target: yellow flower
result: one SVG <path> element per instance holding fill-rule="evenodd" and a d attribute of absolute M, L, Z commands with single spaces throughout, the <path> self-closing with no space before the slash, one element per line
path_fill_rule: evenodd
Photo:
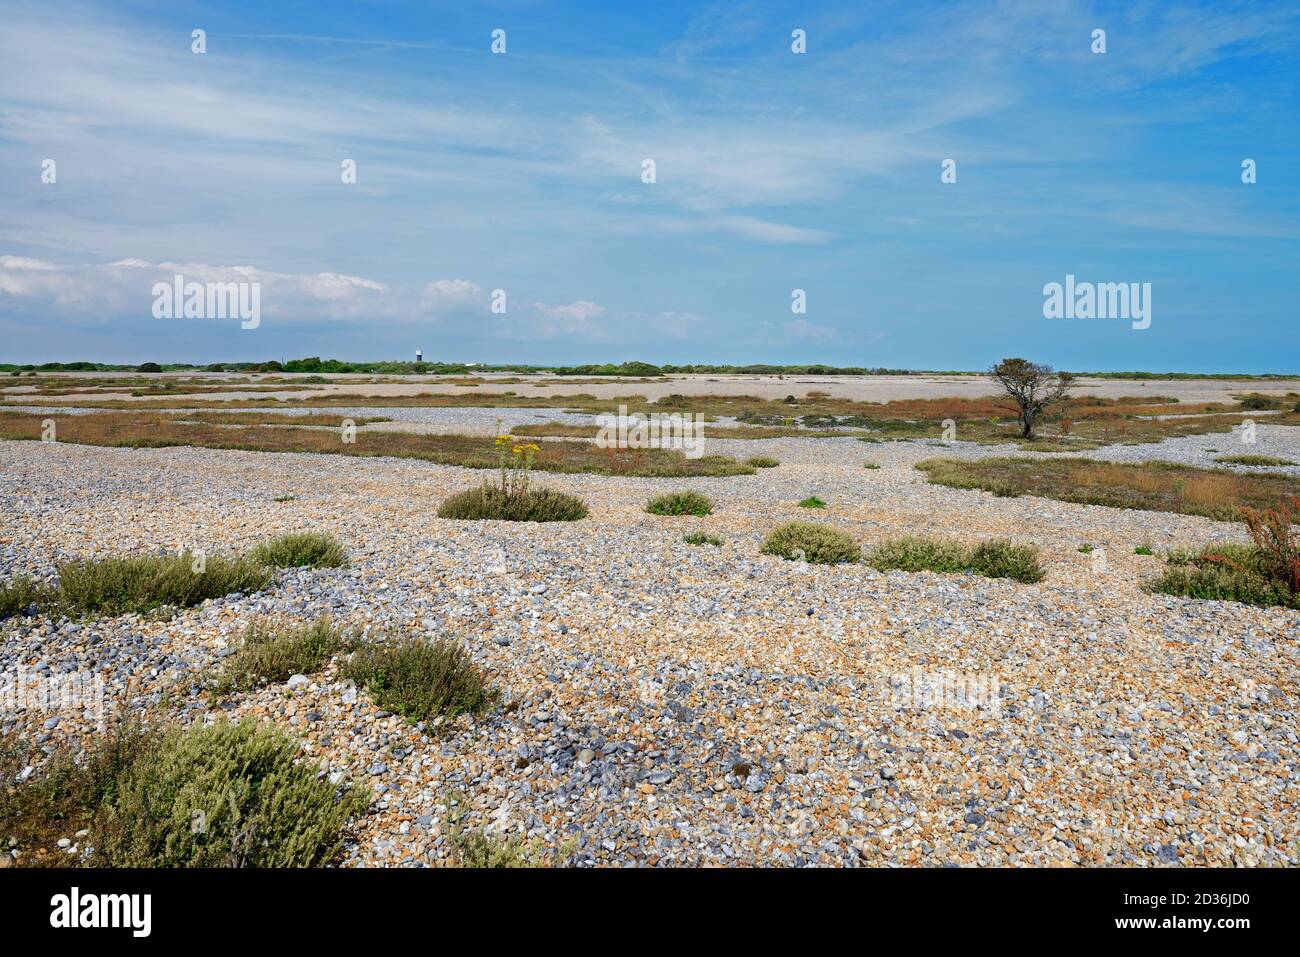
<path fill-rule="evenodd" d="M 494 443 L 498 446 L 503 446 L 508 444 L 512 441 L 512 437 L 508 435 L 498 435 Z"/>

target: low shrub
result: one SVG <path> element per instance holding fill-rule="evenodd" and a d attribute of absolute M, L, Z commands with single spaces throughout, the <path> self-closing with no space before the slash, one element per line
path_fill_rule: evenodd
<path fill-rule="evenodd" d="M 683 515 L 706 516 L 712 513 L 712 503 L 706 496 L 694 491 L 676 491 L 653 498 L 646 506 L 645 511 L 655 515 L 678 516 Z"/>
<path fill-rule="evenodd" d="M 1148 556 L 1154 555 L 1154 550 L 1152 546 L 1148 544 L 1141 544 L 1135 547 L 1134 554 Z"/>
<path fill-rule="evenodd" d="M 1286 588 L 1284 584 L 1246 565 L 1229 565 L 1215 560 L 1214 550 L 1208 549 L 1190 561 L 1181 561 L 1171 558 L 1171 564 L 1162 575 L 1143 583 L 1142 588 L 1149 592 L 1195 599 L 1233 601 L 1261 607 L 1285 607 L 1300 608 L 1300 600 Z"/>
<path fill-rule="evenodd" d="M 438 517 L 447 519 L 498 520 L 540 522 L 581 520 L 588 514 L 587 506 L 578 498 L 545 488 L 529 488 L 518 494 L 503 493 L 499 486 L 486 485 L 454 495 L 442 503 L 438 511 Z"/>
<path fill-rule="evenodd" d="M 299 745 L 280 731 L 247 720 L 238 724 L 223 721 L 213 725 L 168 730 L 125 767 L 92 830 L 93 864 L 111 867 L 311 867 L 328 863 L 340 850 L 343 825 L 368 805 L 368 795 L 352 787 L 338 794 L 312 763 L 298 762 Z"/>
<path fill-rule="evenodd" d="M 221 673 L 215 683 L 215 689 L 220 695 L 235 691 L 249 691 L 267 684 L 282 683 L 295 674 L 311 674 L 319 671 L 335 655 L 350 649 L 354 643 L 354 636 L 335 627 L 327 617 L 321 617 L 312 623 L 287 626 L 265 622 L 254 622 L 237 640 L 232 654 L 223 659 Z"/>
<path fill-rule="evenodd" d="M 261 564 L 277 568 L 307 567 L 328 568 L 347 567 L 348 557 L 345 547 L 334 537 L 326 533 L 316 532 L 286 533 L 261 544 L 252 551 L 253 559 Z"/>
<path fill-rule="evenodd" d="M 701 532 L 687 534 L 683 536 L 683 540 L 686 544 L 693 545 L 703 545 L 720 546 L 723 544 L 722 539 L 712 535 Z"/>
<path fill-rule="evenodd" d="M 818 509 L 822 509 L 826 508 L 826 503 L 815 495 L 802 500 L 798 503 L 800 507 Z"/>
<path fill-rule="evenodd" d="M 771 457 L 761 456 L 755 456 L 746 460 L 746 464 L 758 468 L 771 468 L 780 466 L 779 460 Z"/>
<path fill-rule="evenodd" d="M 190 607 L 210 598 L 220 597 L 237 592 L 252 593 L 265 588 L 271 580 L 273 572 L 252 559 L 214 556 L 197 559 L 189 553 L 178 555 L 119 557 L 68 563 L 59 567 L 59 582 L 56 602 L 60 610 L 70 614 L 102 614 L 113 615 L 145 612 L 163 605 Z"/>
<path fill-rule="evenodd" d="M 24 866 L 167 867 L 306 867 L 327 864 L 337 856 L 346 820 L 364 811 L 369 799 L 363 788 L 337 789 L 326 782 L 314 764 L 300 762 L 297 743 L 270 727 L 222 722 L 213 725 L 163 730 L 124 721 L 85 746 L 85 755 L 75 756 L 70 745 L 59 746 L 36 772 L 20 784 L 13 773 L 33 758 L 22 741 L 0 740 L 0 815 L 6 836 L 14 838 Z M 80 843 L 94 852 L 70 854 L 58 847 L 58 840 L 71 837 L 84 828 L 91 833 Z"/>
<path fill-rule="evenodd" d="M 489 687 L 483 674 L 456 642 L 444 640 L 430 641 L 410 639 L 393 644 L 368 643 L 362 646 L 343 667 L 342 673 L 367 690 L 378 707 L 402 716 L 412 723 L 479 713 L 491 707 L 498 698 L 497 692 Z"/>
<path fill-rule="evenodd" d="M 863 464 L 865 469 L 872 470 L 877 470 L 881 468 L 879 464 L 872 462 L 867 462 Z"/>
<path fill-rule="evenodd" d="M 1042 581 L 1044 574 L 1038 562 L 1037 550 L 1030 546 L 1021 546 L 1002 540 L 985 541 L 971 548 L 954 541 L 916 536 L 904 536 L 883 542 L 872 549 L 865 559 L 868 564 L 880 570 L 927 571 L 950 574 L 970 571 L 991 578 L 1007 578 L 1026 583 Z"/>
<path fill-rule="evenodd" d="M 18 576 L 6 583 L 0 583 L 0 619 L 18 615 L 26 615 L 35 611 L 50 601 L 54 592 L 48 585 L 26 576 Z"/>
<path fill-rule="evenodd" d="M 776 528 L 766 537 L 759 550 L 764 554 L 774 555 L 790 560 L 801 560 L 816 564 L 832 564 L 856 562 L 861 559 L 861 551 L 855 540 L 846 532 L 826 526 L 801 522 L 790 522 Z"/>

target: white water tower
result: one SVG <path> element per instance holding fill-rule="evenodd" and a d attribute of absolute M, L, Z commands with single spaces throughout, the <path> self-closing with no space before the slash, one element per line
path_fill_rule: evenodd
<path fill-rule="evenodd" d="M 423 355 L 422 350 L 417 349 L 415 356 L 415 362 L 421 362 Z"/>

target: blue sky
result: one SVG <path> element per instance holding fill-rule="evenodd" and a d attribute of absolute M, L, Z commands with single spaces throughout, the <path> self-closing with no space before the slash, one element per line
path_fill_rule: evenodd
<path fill-rule="evenodd" d="M 1295 329 L 1300 316 L 1300 11 L 1295 4 L 906 3 L 766 4 L 116 3 L 0 3 L 0 360 L 205 361 L 321 356 L 499 361 L 819 362 L 873 366 L 975 370 L 1014 353 L 1075 370 L 1300 371 Z M 152 284 L 177 272 L 199 281 L 259 281 L 263 316 L 256 330 L 227 319 L 154 319 Z M 1152 283 L 1152 324 L 1043 318 L 1043 286 L 1069 274 L 1083 281 Z M 791 313 L 791 290 L 806 290 L 807 313 Z M 1258 183 L 1240 182 L 1244 158 L 1256 160 Z M 491 31 L 506 30 L 506 54 L 491 53 Z M 206 30 L 207 53 L 191 53 L 193 29 Z M 505 315 L 489 310 L 493 289 L 506 291 Z M 806 30 L 807 53 L 791 52 L 793 29 Z M 946 158 L 957 161 L 957 182 L 939 181 Z M 341 182 L 341 163 L 356 161 L 357 183 Z M 1096 28 L 1106 30 L 1106 53 L 1090 52 Z M 656 161 L 656 183 L 641 182 L 645 158 Z M 55 160 L 56 182 L 42 182 L 43 160 Z"/>

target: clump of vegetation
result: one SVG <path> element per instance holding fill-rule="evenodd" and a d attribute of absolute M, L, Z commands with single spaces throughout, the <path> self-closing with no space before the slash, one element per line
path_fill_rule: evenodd
<path fill-rule="evenodd" d="M 916 536 L 904 536 L 881 543 L 866 556 L 866 563 L 880 570 L 900 570 L 912 572 L 927 570 L 942 573 L 955 573 L 970 571 L 991 578 L 1007 578 L 1026 583 L 1042 581 L 1044 574 L 1038 562 L 1037 550 L 1031 546 L 1019 546 L 1003 540 L 985 541 L 971 548 L 954 541 Z"/>
<path fill-rule="evenodd" d="M 214 686 L 218 694 L 226 694 L 232 691 L 250 691 L 267 684 L 282 683 L 295 674 L 310 674 L 320 671 L 330 659 L 354 646 L 356 637 L 334 626 L 326 616 L 312 623 L 286 627 L 275 623 L 255 622 L 235 641 L 233 653 L 222 661 L 222 671 Z"/>
<path fill-rule="evenodd" d="M 864 462 L 864 468 L 870 470 L 877 470 L 881 468 L 879 464 L 872 462 Z"/>
<path fill-rule="evenodd" d="M 1154 555 L 1154 550 L 1152 546 L 1148 544 L 1141 544 L 1135 547 L 1134 552 L 1135 554 L 1149 556 Z"/>
<path fill-rule="evenodd" d="M 365 810 L 369 799 L 364 789 L 332 787 L 313 764 L 299 761 L 298 744 L 274 729 L 250 721 L 236 724 L 224 721 L 208 726 L 161 729 L 123 722 L 89 746 L 79 760 L 66 745 L 56 750 L 33 776 L 18 784 L 12 771 L 32 758 L 21 741 L 0 743 L 0 816 L 29 866 L 164 867 L 314 867 L 336 859 L 346 821 Z M 66 854 L 56 843 L 82 829 L 91 831 L 84 843 L 93 853 Z"/>
<path fill-rule="evenodd" d="M 0 583 L 0 619 L 18 615 L 26 615 L 38 611 L 39 607 L 50 602 L 54 592 L 48 585 L 26 576 L 19 576 L 6 583 Z"/>
<path fill-rule="evenodd" d="M 157 555 L 109 558 L 68 563 L 60 566 L 58 592 L 53 602 L 65 613 L 114 615 L 146 612 L 164 605 L 191 607 L 207 599 L 220 597 L 237 592 L 248 593 L 260 591 L 269 584 L 273 572 L 260 563 L 247 558 L 208 557 L 184 553 L 177 555 Z"/>
<path fill-rule="evenodd" d="M 802 500 L 798 503 L 800 507 L 818 509 L 822 509 L 826 508 L 826 502 L 815 496 L 811 496 Z"/>
<path fill-rule="evenodd" d="M 771 457 L 761 456 L 757 456 L 746 459 L 746 464 L 757 468 L 772 468 L 780 466 L 779 460 Z"/>
<path fill-rule="evenodd" d="M 684 535 L 683 542 L 690 545 L 702 545 L 721 546 L 723 543 L 721 538 L 702 532 L 697 532 Z"/>
<path fill-rule="evenodd" d="M 447 819 L 447 839 L 457 866 L 468 868 L 537 868 L 557 866 L 572 853 L 572 844 L 550 852 L 540 839 L 524 841 L 516 837 L 505 837 L 488 833 L 485 829 L 465 827 L 464 812 L 449 812 Z"/>
<path fill-rule="evenodd" d="M 1079 546 L 1078 547 L 1077 551 L 1086 554 L 1090 553 L 1094 551 L 1094 546 L 1090 544 L 1086 543 Z"/>
<path fill-rule="evenodd" d="M 1271 410 L 1280 408 L 1282 404 L 1281 399 L 1257 393 L 1250 393 L 1237 396 L 1241 408 L 1249 411 Z"/>
<path fill-rule="evenodd" d="M 478 714 L 492 707 L 498 699 L 497 691 L 489 687 L 485 677 L 459 645 L 449 640 L 430 641 L 411 639 L 392 644 L 374 643 L 364 644 L 343 667 L 342 674 L 367 690 L 380 708 L 400 715 L 413 723 L 441 718 L 450 719 L 462 714 Z"/>
<path fill-rule="evenodd" d="M 273 502 L 280 503 L 290 502 L 296 500 L 297 496 L 292 494 L 285 494 L 274 497 Z"/>
<path fill-rule="evenodd" d="M 702 517 L 712 513 L 712 503 L 705 495 L 694 491 L 676 491 L 653 498 L 646 506 L 645 511 L 652 514 L 671 516 L 690 515 Z"/>
<path fill-rule="evenodd" d="M 1168 557 L 1169 567 L 1163 575 L 1144 584 L 1147 591 L 1200 599 L 1227 600 L 1265 607 L 1276 606 L 1300 608 L 1300 535 L 1295 530 L 1300 523 L 1300 497 L 1292 496 L 1266 510 L 1243 509 L 1243 517 L 1252 540 L 1252 545 L 1229 544 L 1208 546 L 1196 553 L 1171 552 Z"/>
<path fill-rule="evenodd" d="M 456 494 L 442 503 L 438 511 L 440 518 L 481 520 L 486 519 L 541 522 L 580 520 L 588 514 L 586 505 L 578 498 L 552 490 L 531 487 L 530 474 L 539 446 L 533 443 L 517 444 L 509 435 L 499 435 L 495 441 L 498 457 L 499 483 L 487 482 L 481 487 Z"/>
<path fill-rule="evenodd" d="M 347 550 L 334 536 L 320 532 L 287 533 L 258 545 L 253 552 L 253 559 L 261 564 L 277 568 L 306 567 L 329 568 L 347 567 L 348 562 Z"/>
<path fill-rule="evenodd" d="M 861 559 L 861 551 L 856 541 L 847 532 L 826 526 L 802 522 L 790 522 L 775 528 L 763 541 L 760 550 L 763 554 L 775 555 L 789 560 L 804 561 L 815 564 L 832 564 L 856 562 Z"/>
<path fill-rule="evenodd" d="M 1273 467 L 1291 466 L 1297 464 L 1290 460 L 1273 456 L 1246 454 L 1217 457 L 1215 461 L 1222 463 L 1250 466 Z"/>

